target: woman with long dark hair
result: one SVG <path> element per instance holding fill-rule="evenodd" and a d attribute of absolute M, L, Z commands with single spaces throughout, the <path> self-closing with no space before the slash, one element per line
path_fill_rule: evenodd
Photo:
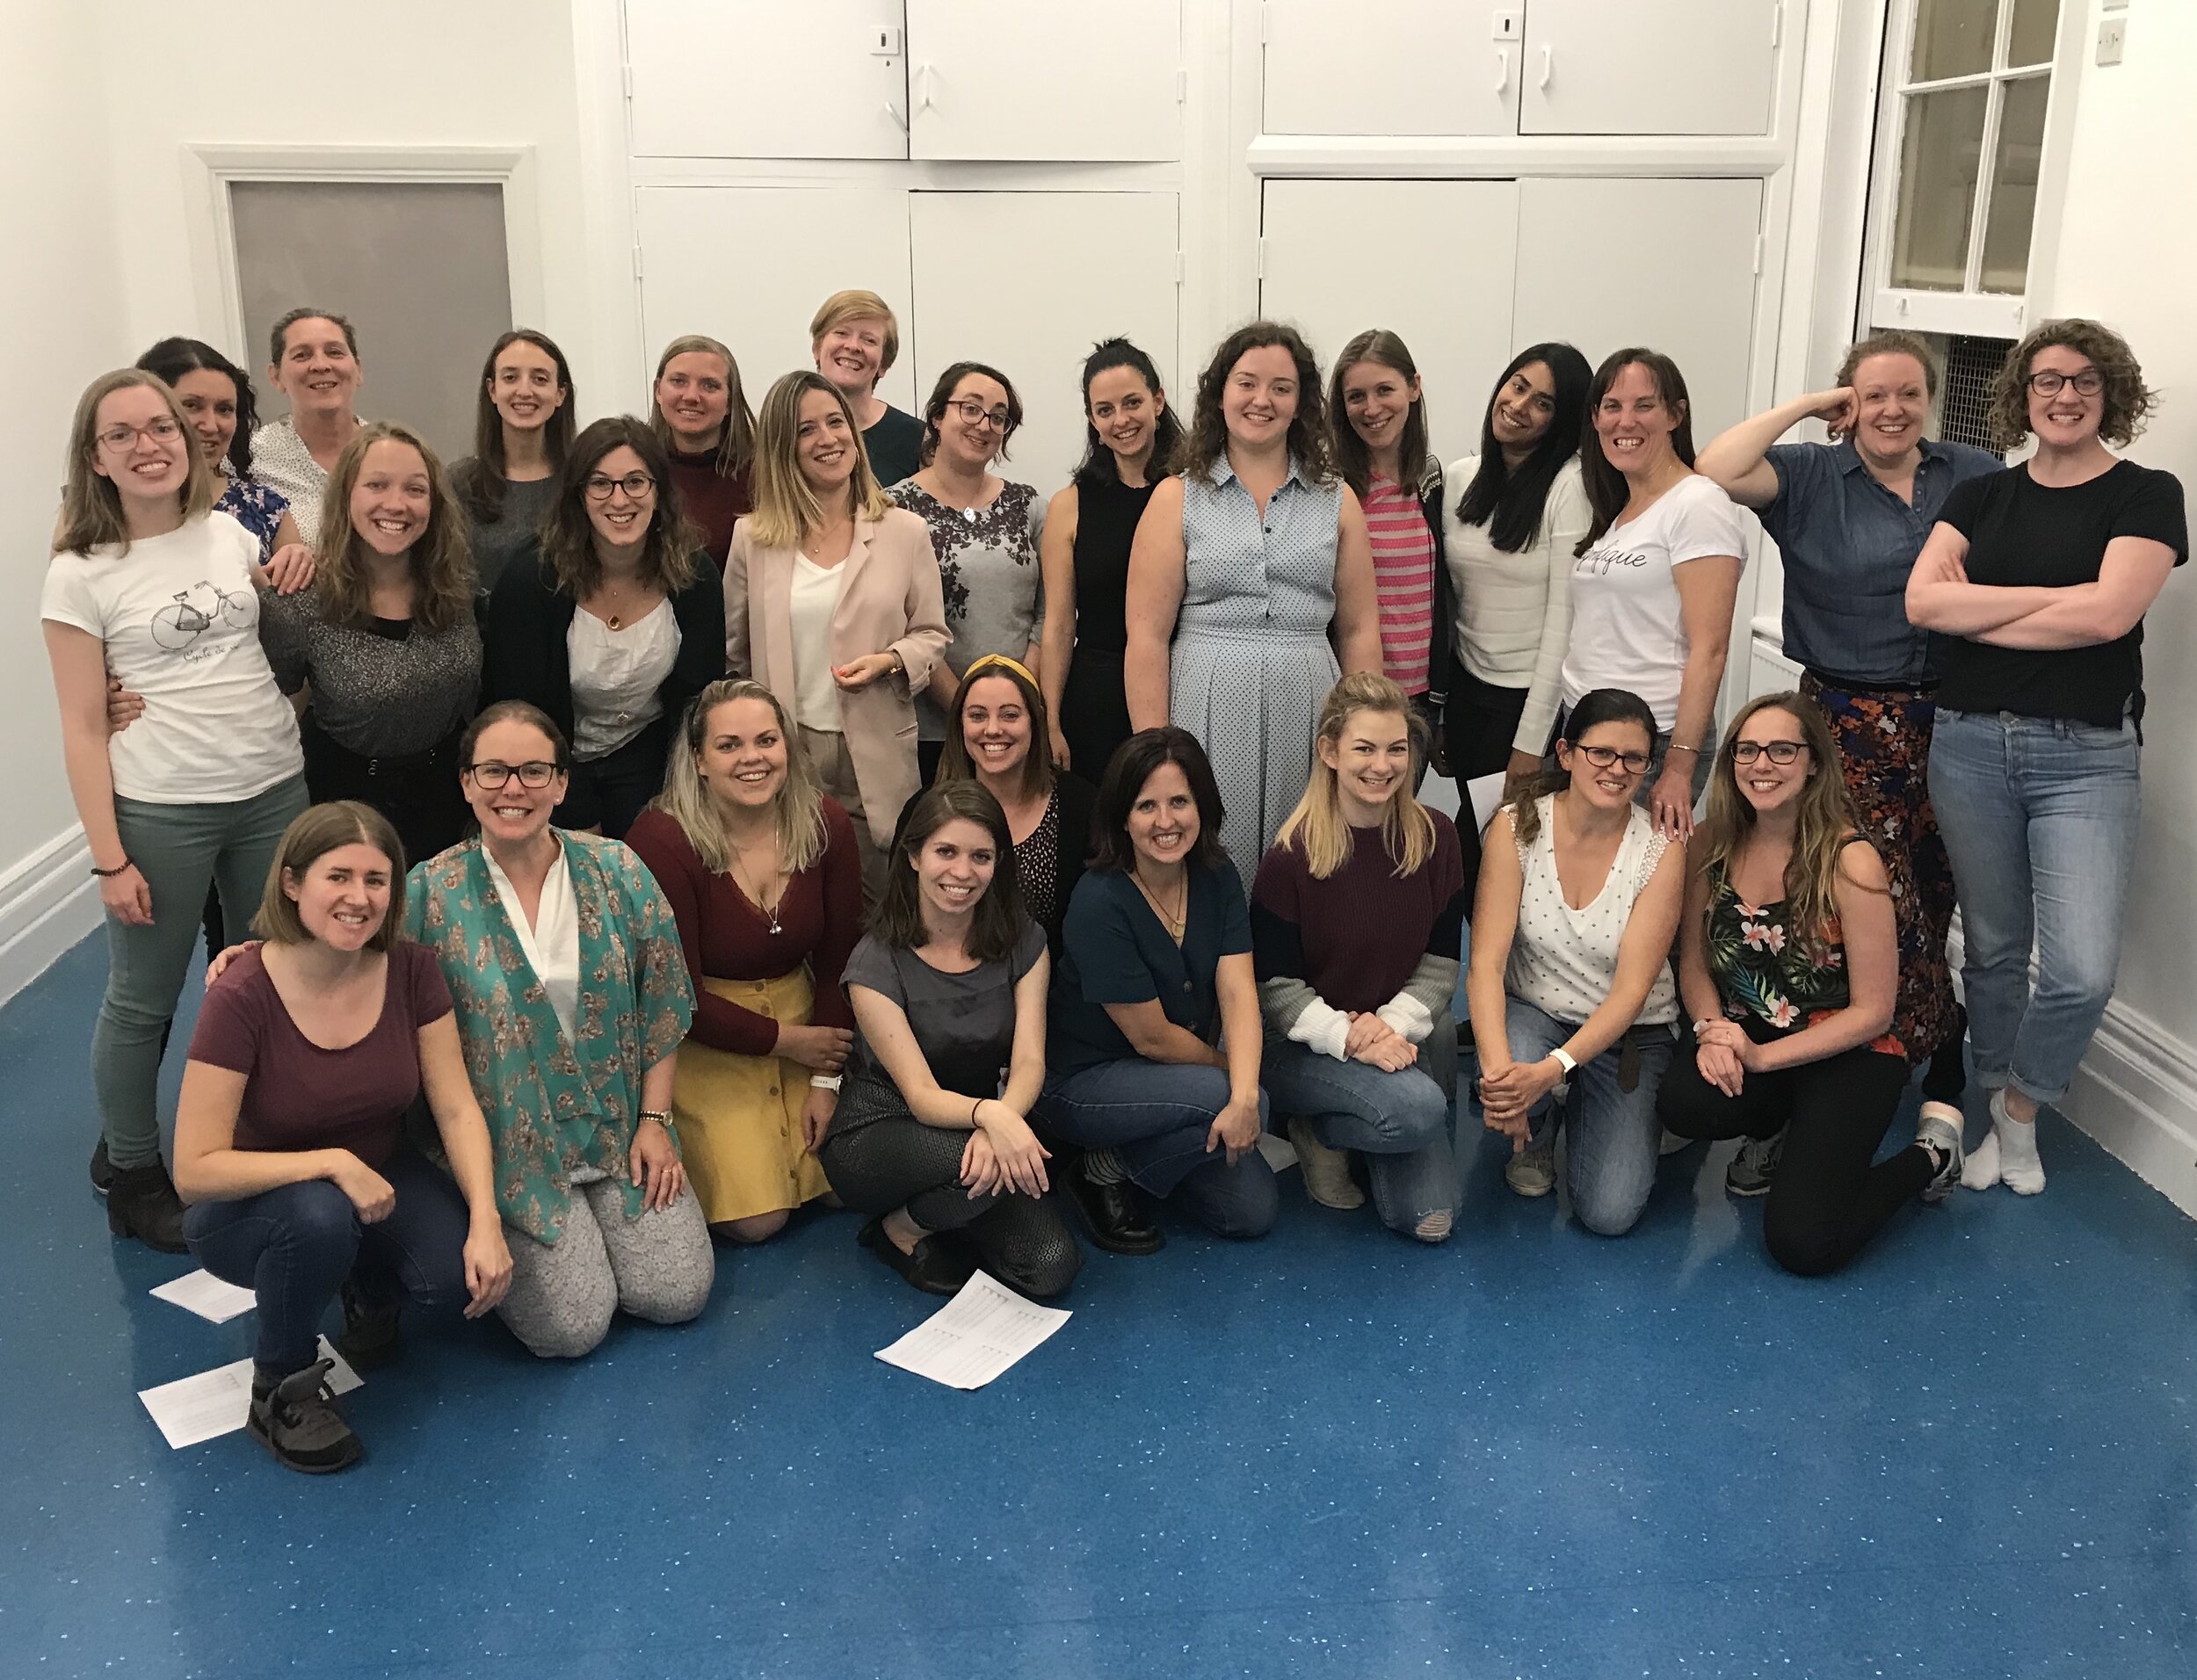
<path fill-rule="evenodd" d="M 533 329 L 507 330 L 495 341 L 485 362 L 476 398 L 475 453 L 452 465 L 450 481 L 468 517 L 470 545 L 478 589 L 491 590 L 510 560 L 537 538 L 540 527 L 554 506 L 557 478 L 575 438 L 575 395 L 566 358 L 552 339 Z"/>
<path fill-rule="evenodd" d="M 221 482 L 214 511 L 228 513 L 257 539 L 262 564 L 272 561 L 280 550 L 303 542 L 286 496 L 251 474 L 251 449 L 258 426 L 256 397 L 248 374 L 212 346 L 190 337 L 174 337 L 160 340 L 138 358 L 136 366 L 158 376 L 174 390 L 197 442 Z"/>

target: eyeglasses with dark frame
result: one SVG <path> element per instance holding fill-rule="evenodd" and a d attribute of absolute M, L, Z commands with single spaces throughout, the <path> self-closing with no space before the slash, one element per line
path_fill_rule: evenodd
<path fill-rule="evenodd" d="M 646 473 L 635 471 L 617 478 L 599 474 L 590 474 L 584 482 L 583 488 L 589 501 L 607 502 L 614 490 L 622 489 L 629 499 L 638 501 L 650 494 L 656 487 L 656 480 Z"/>
<path fill-rule="evenodd" d="M 1577 746 L 1572 750 L 1584 757 L 1589 764 L 1599 769 L 1606 769 L 1620 764 L 1628 774 L 1640 774 L 1645 771 L 1652 761 L 1650 754 L 1637 751 L 1623 751 L 1606 746 Z"/>
<path fill-rule="evenodd" d="M 1744 764 L 1754 763 L 1758 757 L 1766 756 L 1773 764 L 1782 766 L 1791 764 L 1806 748 L 1806 742 L 1781 740 L 1760 743 L 1751 741 L 1740 741 L 1734 743 L 1731 754 L 1736 764 Z"/>
<path fill-rule="evenodd" d="M 118 424 L 100 430 L 95 436 L 99 446 L 112 453 L 120 453 L 133 448 L 141 437 L 149 437 L 161 443 L 170 442 L 181 435 L 182 429 L 170 416 L 159 416 L 142 426 Z"/>
<path fill-rule="evenodd" d="M 480 786 L 489 791 L 501 790 L 515 774 L 524 788 L 538 790 L 549 786 L 562 768 L 554 763 L 535 760 L 512 765 L 497 761 L 488 761 L 468 767 L 466 773 Z"/>
<path fill-rule="evenodd" d="M 965 424 L 973 427 L 987 425 L 1004 434 L 1010 429 L 1011 419 L 1010 410 L 1004 406 L 989 409 L 974 398 L 954 400 L 948 405 L 959 414 Z"/>
<path fill-rule="evenodd" d="M 2095 396 L 2102 391 L 2105 381 L 2103 374 L 2096 367 L 2087 367 L 2071 375 L 2055 370 L 2042 370 L 2030 373 L 2024 381 L 2030 390 L 2041 396 L 2048 397 L 2058 395 L 2065 386 L 2071 384 L 2077 394 L 2085 396 Z"/>

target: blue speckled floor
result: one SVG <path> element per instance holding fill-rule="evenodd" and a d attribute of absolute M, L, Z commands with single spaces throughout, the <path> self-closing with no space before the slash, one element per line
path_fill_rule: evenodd
<path fill-rule="evenodd" d="M 591 1361 L 539 1366 L 495 1327 L 426 1332 L 349 1403 L 369 1459 L 330 1481 L 286 1474 L 243 1436 L 170 1452 L 133 1392 L 247 1352 L 250 1319 L 214 1328 L 144 1293 L 191 1263 L 111 1242 L 82 1170 L 92 1134 L 79 1069 L 103 959 L 83 948 L 0 1013 L 0 1130 L 17 1194 L 0 1236 L 0 1676 L 1871 1676 L 2197 1675 L 2197 1228 L 2062 1123 L 2048 1125 L 2045 1198 L 1958 1195 L 1947 1211 L 1907 1214 L 1846 1275 L 1822 1283 L 1785 1278 L 1761 1256 L 1758 1212 L 1722 1196 L 1723 1150 L 1672 1159 L 1640 1231 L 1609 1243 L 1505 1192 L 1493 1148 L 1474 1154 L 1461 1236 L 1426 1251 L 1289 1196 L 1281 1227 L 1264 1244 L 1229 1248 L 1183 1231 L 1153 1260 L 1091 1256 L 1061 1335 L 985 1392 L 956 1394 L 871 1358 L 928 1308 L 854 1248 L 850 1216 L 819 1215 L 768 1249 L 729 1259 L 707 1318 L 679 1332 L 625 1326 Z"/>

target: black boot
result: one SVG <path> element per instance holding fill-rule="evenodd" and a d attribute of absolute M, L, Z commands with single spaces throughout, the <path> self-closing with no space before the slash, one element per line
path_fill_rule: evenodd
<path fill-rule="evenodd" d="M 89 1172 L 91 1186 L 97 1194 L 105 1197 L 110 1193 L 116 1175 L 109 1159 L 105 1139 L 103 1134 L 97 1143 L 90 1162 Z"/>
<path fill-rule="evenodd" d="M 117 1235 L 136 1238 L 156 1250 L 170 1253 L 187 1252 L 184 1232 L 184 1207 L 164 1166 L 156 1159 L 144 1167 L 113 1170 L 108 1201 L 108 1219 L 111 1231 Z"/>

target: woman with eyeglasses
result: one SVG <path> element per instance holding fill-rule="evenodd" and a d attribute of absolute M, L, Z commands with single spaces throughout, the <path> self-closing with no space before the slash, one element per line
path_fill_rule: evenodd
<path fill-rule="evenodd" d="M 578 435 L 561 474 L 555 508 L 541 529 L 539 555 L 523 554 L 504 572 L 489 600 L 482 700 L 526 699 L 570 734 L 572 762 L 558 826 L 618 839 L 663 787 L 671 739 L 689 701 L 725 670 L 725 597 L 722 584 L 682 510 L 663 446 L 649 426 L 627 416 L 597 420 Z"/>
<path fill-rule="evenodd" d="M 724 568 L 734 527 L 752 505 L 751 474 L 754 455 L 754 416 L 743 394 L 738 365 L 725 344 L 700 334 L 676 337 L 660 356 L 653 391 L 649 424 L 668 453 L 671 476 L 688 518 L 702 532 L 702 545 L 719 573 Z"/>
<path fill-rule="evenodd" d="M 1654 760 L 1655 722 L 1647 703 L 1627 691 L 1603 688 L 1582 696 L 1554 749 L 1558 769 L 1527 778 L 1490 822 L 1479 875 L 1467 985 L 1484 1123 L 1512 1143 L 1505 1179 L 1520 1197 L 1543 1197 L 1555 1187 L 1555 1140 L 1560 1125 L 1568 1131 L 1568 1185 L 1574 1217 L 1598 1235 L 1623 1235 L 1637 1220 L 1651 1191 L 1658 1157 L 1657 1089 L 1674 1054 L 1679 1002 L 1668 960 L 1685 894 L 1685 844 L 1660 835 L 1634 797 Z"/>
<path fill-rule="evenodd" d="M 1903 1096 L 1912 1058 L 1893 1030 L 1898 958 L 1889 878 L 1874 845 L 1858 828 L 1830 728 L 1819 708 L 1797 692 L 1758 696 L 1733 719 L 1716 756 L 1704 820 L 1695 836 L 1679 945 L 1679 984 L 1692 1032 L 1657 1096 L 1661 1123 L 1683 1138 L 1782 1140 L 1766 1191 L 1763 1231 L 1771 1256 L 1787 1271 L 1809 1277 L 1843 1268 L 1910 1199 L 1942 1200 L 1959 1179 L 1963 1159 L 1960 1126 L 1939 1115 L 1922 1116 L 1914 1144 L 1878 1162 L 1874 1155 Z"/>
<path fill-rule="evenodd" d="M 196 339 L 177 337 L 159 340 L 139 358 L 135 366 L 161 378 L 175 391 L 194 437 L 216 474 L 220 490 L 214 510 L 229 514 L 258 540 L 261 562 L 272 561 L 279 552 L 296 545 L 301 559 L 303 539 L 285 495 L 251 474 L 252 444 L 258 429 L 256 398 L 248 374 L 212 346 Z"/>
<path fill-rule="evenodd" d="M 934 386 L 922 417 L 924 427 L 920 470 L 888 491 L 895 504 L 919 516 L 928 529 L 939 568 L 946 620 L 952 640 L 917 699 L 919 767 L 924 784 L 933 780 L 949 730 L 947 714 L 962 676 L 975 659 L 988 654 L 1005 654 L 1034 673 L 1040 670 L 1040 617 L 1041 572 L 1038 557 L 1046 505 L 1032 486 L 1004 479 L 990 470 L 993 462 L 1008 459 L 1008 444 L 1024 418 L 1019 397 L 1004 374 L 981 363 L 960 362 L 948 366 Z"/>
<path fill-rule="evenodd" d="M 574 392 L 566 358 L 553 340 L 537 330 L 521 328 L 504 332 L 494 342 L 482 370 L 476 403 L 475 453 L 451 467 L 450 484 L 468 515 L 470 545 L 477 589 L 491 590 L 511 558 L 534 543 L 539 528 L 554 506 L 557 481 L 575 437 Z"/>
<path fill-rule="evenodd" d="M 1964 992 L 1976 1077 L 1990 1093 L 1991 1133 L 1970 1158 L 1965 1183 L 2034 1195 L 2045 1185 L 2033 1124 L 2039 1108 L 2063 1099 L 2112 996 L 2139 815 L 2143 617 L 2190 548 L 2181 484 L 2173 475 L 2117 458 L 2107 446 L 2131 443 L 2157 401 L 2125 340 L 2095 321 L 2071 319 L 2043 322 L 2014 348 L 1991 389 L 1991 417 L 2009 445 L 2034 434 L 2037 450 L 2025 464 L 1960 484 L 1947 498 L 1906 590 L 1910 619 L 1939 635 L 1944 662 L 1929 763 L 1930 792 L 1952 865 L 1962 917 Z"/>

